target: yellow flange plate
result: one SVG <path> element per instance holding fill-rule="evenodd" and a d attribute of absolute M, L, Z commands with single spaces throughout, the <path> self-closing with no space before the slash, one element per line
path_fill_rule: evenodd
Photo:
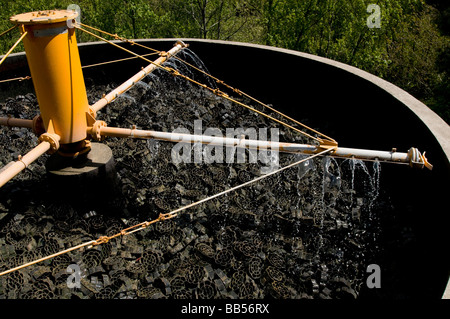
<path fill-rule="evenodd" d="M 45 24 L 56 23 L 66 21 L 70 19 L 75 19 L 78 15 L 77 11 L 65 10 L 46 10 L 44 11 L 38 11 L 19 14 L 11 17 L 10 21 L 17 24 L 23 24 L 27 25 L 34 24 Z"/>

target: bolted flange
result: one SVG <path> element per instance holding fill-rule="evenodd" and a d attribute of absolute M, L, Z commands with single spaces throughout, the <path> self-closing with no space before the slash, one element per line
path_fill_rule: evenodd
<path fill-rule="evenodd" d="M 105 138 L 105 136 L 102 136 L 101 133 L 101 128 L 106 127 L 107 127 L 107 123 L 104 121 L 97 120 L 92 126 L 91 131 L 91 136 L 94 141 L 103 141 Z"/>
<path fill-rule="evenodd" d="M 45 133 L 44 133 L 39 136 L 39 142 L 45 142 L 43 141 L 50 143 L 51 148 L 49 149 L 48 154 L 52 154 L 56 152 L 60 148 L 59 137 L 59 136 L 55 134 Z"/>
<path fill-rule="evenodd" d="M 34 133 L 38 136 L 39 136 L 46 132 L 45 129 L 42 118 L 39 113 L 38 115 L 37 115 L 33 118 L 32 129 Z"/>

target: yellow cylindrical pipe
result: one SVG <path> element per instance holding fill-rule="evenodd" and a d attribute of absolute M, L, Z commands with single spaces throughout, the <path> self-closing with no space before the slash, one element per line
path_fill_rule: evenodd
<path fill-rule="evenodd" d="M 66 144 L 75 143 L 86 139 L 86 130 L 87 124 L 86 117 L 89 107 L 74 28 L 69 28 L 66 21 L 76 18 L 77 12 L 62 10 L 47 11 L 26 13 L 11 17 L 12 22 L 23 26 L 23 31 L 28 33 L 23 40 L 27 58 L 44 126 L 47 132 L 57 134 L 61 137 L 60 144 Z"/>

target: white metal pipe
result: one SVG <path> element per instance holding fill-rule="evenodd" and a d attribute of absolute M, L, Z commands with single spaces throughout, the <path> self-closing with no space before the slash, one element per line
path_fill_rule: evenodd
<path fill-rule="evenodd" d="M 103 97 L 90 107 L 95 112 L 97 112 L 108 104 L 115 100 L 119 96 L 127 91 L 139 81 L 143 79 L 147 75 L 155 70 L 160 65 L 170 58 L 171 56 L 175 55 L 187 46 L 181 41 L 180 41 L 175 44 L 175 46 L 164 55 L 160 57 L 152 63 L 150 64 L 118 87 Z"/>
<path fill-rule="evenodd" d="M 373 160 L 376 159 L 382 161 L 397 162 L 410 163 L 410 155 L 407 153 L 398 152 L 394 151 L 381 151 L 361 149 L 338 147 L 332 156 L 338 157 L 351 158 L 353 157 L 359 159 Z"/>
<path fill-rule="evenodd" d="M 298 144 L 266 141 L 262 140 L 252 140 L 241 138 L 233 138 L 213 136 L 203 135 L 195 135 L 180 133 L 163 132 L 155 131 L 133 129 L 129 129 L 110 127 L 102 127 L 100 130 L 100 134 L 104 136 L 143 138 L 147 138 L 168 141 L 172 142 L 199 143 L 215 146 L 235 146 L 244 148 L 259 149 L 263 149 L 267 150 L 272 149 L 287 152 L 298 152 L 313 153 L 317 151 L 317 147 L 312 145 L 304 144 Z"/>
<path fill-rule="evenodd" d="M 105 136 L 140 138 L 147 138 L 173 142 L 195 143 L 200 143 L 215 146 L 237 147 L 266 150 L 273 150 L 283 152 L 311 154 L 316 154 L 323 151 L 323 147 L 314 145 L 278 142 L 259 140 L 255 140 L 203 135 L 195 135 L 180 133 L 163 132 L 155 131 L 132 129 L 117 128 L 111 127 L 100 127 L 100 135 Z M 410 164 L 411 162 L 411 156 L 409 152 L 405 153 L 393 151 L 381 151 L 361 149 L 338 147 L 336 150 L 328 154 L 329 156 L 345 158 L 352 158 L 364 160 L 374 160 Z"/>

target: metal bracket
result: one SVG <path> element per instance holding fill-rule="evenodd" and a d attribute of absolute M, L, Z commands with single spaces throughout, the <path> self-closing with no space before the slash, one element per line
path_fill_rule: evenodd
<path fill-rule="evenodd" d="M 318 151 L 322 151 L 334 148 L 337 148 L 338 144 L 335 140 L 323 139 L 319 139 L 320 141 L 320 146 L 318 147 Z M 330 153 L 333 154 L 334 152 Z"/>
<path fill-rule="evenodd" d="M 433 166 L 434 165 L 430 164 L 425 156 L 425 151 L 423 155 L 420 152 L 417 148 L 410 148 L 408 152 L 408 156 L 410 157 L 410 166 L 416 168 L 421 168 L 425 167 L 429 169 L 430 170 L 432 170 Z"/>
<path fill-rule="evenodd" d="M 61 34 L 67 33 L 69 31 L 68 30 L 67 26 L 64 26 L 60 27 L 44 29 L 41 29 L 33 30 L 33 33 L 34 37 L 38 38 L 39 37 L 44 37 L 55 36 Z"/>

